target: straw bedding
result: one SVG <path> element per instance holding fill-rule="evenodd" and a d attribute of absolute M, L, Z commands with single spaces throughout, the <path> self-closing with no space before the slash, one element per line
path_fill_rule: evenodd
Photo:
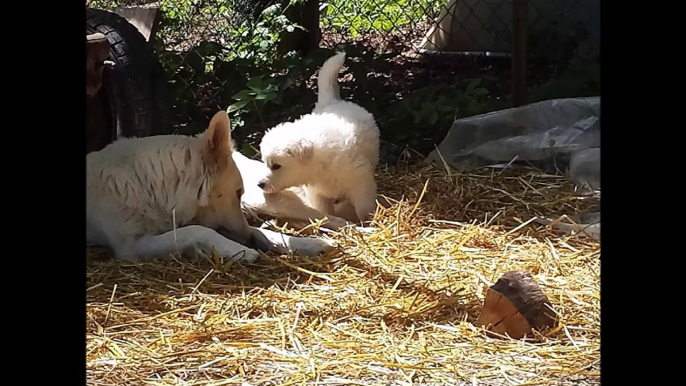
<path fill-rule="evenodd" d="M 482 171 L 452 176 L 421 163 L 392 166 L 378 172 L 380 189 L 392 206 L 378 209 L 375 219 L 379 232 L 363 235 L 351 229 L 330 236 L 341 245 L 337 251 L 318 259 L 290 256 L 264 255 L 256 266 L 222 265 L 219 261 L 193 262 L 177 259 L 136 263 L 111 261 L 90 250 L 87 269 L 87 379 L 89 385 L 597 385 L 600 381 L 600 244 L 578 235 L 561 235 L 530 221 L 535 215 L 570 215 L 599 207 L 599 197 L 576 194 L 573 185 L 563 178 L 529 170 Z M 509 270 L 528 270 L 546 293 L 560 318 L 560 325 L 524 340 L 492 337 L 475 325 L 487 288 Z"/>

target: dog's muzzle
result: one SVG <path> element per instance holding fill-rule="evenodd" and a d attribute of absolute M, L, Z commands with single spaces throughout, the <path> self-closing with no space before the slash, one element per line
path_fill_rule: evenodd
<path fill-rule="evenodd" d="M 269 194 L 276 192 L 276 191 L 273 186 L 266 181 L 261 181 L 256 185 L 261 189 L 266 193 Z"/>

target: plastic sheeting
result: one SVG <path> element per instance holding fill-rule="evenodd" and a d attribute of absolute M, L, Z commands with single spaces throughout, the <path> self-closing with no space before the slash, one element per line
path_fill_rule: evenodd
<path fill-rule="evenodd" d="M 550 226 L 551 229 L 566 234 L 577 234 L 584 237 L 588 237 L 598 241 L 600 240 L 600 212 L 592 212 L 576 216 L 562 216 L 557 219 L 542 217 L 536 219 L 537 223 Z"/>
<path fill-rule="evenodd" d="M 429 156 L 428 161 L 441 168 L 447 165 L 457 170 L 466 171 L 482 167 L 506 167 L 511 164 L 524 163 L 564 172 L 578 185 L 588 187 L 595 191 L 600 190 L 600 97 L 549 100 L 524 106 L 457 120 L 453 124 L 446 137 Z M 600 240 L 600 211 L 572 216 L 557 214 L 553 217 L 536 217 L 537 223 L 549 226 L 556 231 Z"/>
<path fill-rule="evenodd" d="M 443 166 L 443 162 L 455 169 L 465 171 L 496 164 L 509 163 L 525 163 L 532 164 L 553 172 L 566 172 L 575 183 L 588 186 L 593 189 L 600 189 L 600 97 L 549 100 L 523 106 L 456 120 L 445 138 L 429 156 L 428 160 L 437 166 Z"/>

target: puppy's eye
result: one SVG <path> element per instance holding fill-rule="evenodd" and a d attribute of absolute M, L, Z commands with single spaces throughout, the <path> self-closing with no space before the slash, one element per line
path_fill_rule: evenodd
<path fill-rule="evenodd" d="M 271 167 L 272 170 L 277 170 L 281 168 L 281 165 L 279 164 L 273 164 Z"/>
<path fill-rule="evenodd" d="M 236 194 L 238 199 L 242 199 L 241 198 L 244 192 L 244 191 L 241 187 L 241 189 L 236 190 Z"/>

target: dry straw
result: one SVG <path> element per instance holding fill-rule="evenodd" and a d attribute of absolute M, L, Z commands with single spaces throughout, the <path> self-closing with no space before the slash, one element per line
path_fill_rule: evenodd
<path fill-rule="evenodd" d="M 531 220 L 538 216 L 572 215 L 599 207 L 599 197 L 577 194 L 567 179 L 530 170 L 483 171 L 451 175 L 421 164 L 392 166 L 379 173 L 380 189 L 392 205 L 387 209 L 379 208 L 375 217 L 378 232 L 364 235 L 350 228 L 331 236 L 340 244 L 340 249 L 318 259 L 289 256 L 264 255 L 256 266 L 224 265 L 216 261 L 192 262 L 179 259 L 138 263 L 107 261 L 91 250 L 87 270 L 87 377 L 89 385 L 591 385 L 600 384 L 599 243 L 581 236 L 557 234 Z M 471 324 L 476 321 L 487 288 L 509 270 L 529 270 L 546 293 L 562 323 L 527 340 L 497 339 Z"/>

